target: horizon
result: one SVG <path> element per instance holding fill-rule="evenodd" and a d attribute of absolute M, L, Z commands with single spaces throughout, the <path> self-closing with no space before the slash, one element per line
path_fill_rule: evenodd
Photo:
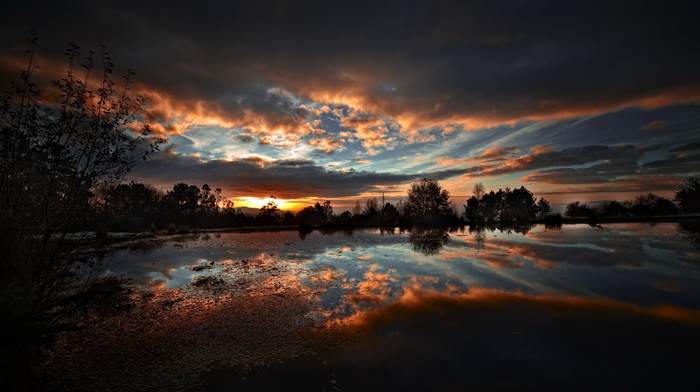
<path fill-rule="evenodd" d="M 700 30 L 691 13 L 671 5 L 551 4 L 542 1 L 519 5 L 418 2 L 400 5 L 380 2 L 338 3 L 237 2 L 192 10 L 190 3 L 174 2 L 166 8 L 140 3 L 62 5 L 42 2 L 12 5 L 0 18 L 4 40 L 0 45 L 0 85 L 4 90 L 26 65 L 32 37 L 26 31 L 34 28 L 40 40 L 35 52 L 36 77 L 45 82 L 64 76 L 68 60 L 63 53 L 69 42 L 80 44 L 83 56 L 95 49 L 100 64 L 98 42 L 103 41 L 115 66 L 114 80 L 119 84 L 128 67 L 136 72 L 131 92 L 148 100 L 135 125 L 150 125 L 157 135 L 168 138 L 158 154 L 136 166 L 128 178 L 166 191 L 179 182 L 220 189 L 238 207 L 258 209 L 274 194 L 281 209 L 295 211 L 328 199 L 337 212 L 351 209 L 355 201 L 385 195 L 388 202 L 404 199 L 410 183 L 424 177 L 437 179 L 459 208 L 468 198 L 475 183 L 481 182 L 488 191 L 523 186 L 554 205 L 631 199 L 650 192 L 672 199 L 674 187 L 700 170 L 700 58 L 695 47 Z"/>

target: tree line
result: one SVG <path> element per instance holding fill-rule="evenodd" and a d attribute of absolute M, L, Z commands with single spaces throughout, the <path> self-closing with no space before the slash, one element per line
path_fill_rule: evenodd
<path fill-rule="evenodd" d="M 686 177 L 675 189 L 673 200 L 652 193 L 640 194 L 635 199 L 626 201 L 608 200 L 594 204 L 586 204 L 579 201 L 574 201 L 567 204 L 563 215 L 570 218 L 638 218 L 684 214 L 700 213 L 700 175 Z M 482 184 L 478 182 L 473 189 L 473 194 L 464 206 L 465 216 L 470 225 L 492 224 L 496 222 L 525 222 L 534 220 L 550 223 L 561 222 L 563 217 L 560 213 L 552 214 L 550 204 L 545 198 L 536 199 L 532 193 L 523 186 L 515 189 L 506 188 L 486 193 Z"/>
<path fill-rule="evenodd" d="M 673 199 L 666 198 L 653 193 L 640 194 L 632 200 L 621 201 L 613 200 L 607 200 L 595 205 L 591 205 L 575 201 L 567 204 L 564 214 L 569 217 L 578 218 L 598 218 L 602 217 L 611 218 L 639 217 L 670 216 L 680 214 L 700 213 L 700 174 L 686 178 L 675 190 Z"/>
<path fill-rule="evenodd" d="M 493 190 L 487 193 L 481 183 L 476 183 L 473 189 L 473 195 L 466 202 L 464 209 L 465 216 L 470 224 L 474 225 L 487 223 L 492 224 L 497 220 L 501 222 L 510 222 L 514 221 L 525 222 L 538 218 L 543 219 L 552 211 L 549 203 L 545 198 L 536 199 L 533 193 L 523 186 L 519 188 L 511 189 L 507 187 L 494 192 Z"/>
<path fill-rule="evenodd" d="M 83 228 L 105 231 L 140 231 L 147 229 L 157 232 L 165 230 L 171 233 L 195 229 L 259 226 L 297 226 L 308 229 L 318 227 L 408 227 L 412 226 L 441 227 L 465 225 L 485 225 L 536 222 L 555 222 L 562 219 L 561 214 L 552 214 L 550 203 L 544 198 L 537 198 L 525 186 L 486 191 L 480 182 L 473 187 L 473 196 L 467 199 L 460 214 L 450 198 L 450 194 L 435 180 L 425 178 L 411 184 L 405 199 L 394 204 L 372 197 L 361 203 L 359 199 L 351 209 L 336 214 L 329 199 L 295 212 L 280 210 L 274 196 L 254 215 L 244 214 L 233 202 L 223 195 L 220 188 L 212 189 L 207 183 L 200 187 L 180 182 L 164 193 L 150 185 L 132 182 L 97 188 L 88 208 L 92 208 L 95 221 Z M 642 217 L 700 212 L 700 176 L 688 177 L 678 188 L 673 200 L 650 193 L 641 195 L 630 201 L 606 201 L 594 206 L 575 201 L 567 204 L 564 215 L 571 218 L 614 217 Z"/>
<path fill-rule="evenodd" d="M 245 214 L 229 199 L 223 195 L 220 188 L 212 189 L 207 183 L 200 187 L 183 183 L 176 183 L 172 189 L 163 193 L 152 186 L 134 181 L 97 188 L 88 207 L 92 210 L 93 222 L 85 222 L 83 229 L 94 229 L 103 234 L 112 231 L 139 231 L 149 229 L 155 232 L 166 231 L 172 233 L 194 229 L 227 228 L 254 226 L 297 226 L 303 229 L 322 227 L 406 227 L 414 225 L 433 226 L 449 226 L 464 225 L 464 220 L 450 201 L 449 192 L 441 187 L 437 181 L 425 178 L 412 184 L 405 201 L 401 200 L 396 205 L 382 200 L 381 204 L 375 196 L 367 199 L 363 206 L 358 199 L 352 210 L 335 213 L 330 200 L 318 202 L 295 213 L 280 210 L 273 196 L 255 215 Z"/>

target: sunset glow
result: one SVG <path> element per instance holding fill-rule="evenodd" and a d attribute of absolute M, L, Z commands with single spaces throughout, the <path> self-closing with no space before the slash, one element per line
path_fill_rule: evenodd
<path fill-rule="evenodd" d="M 5 390 L 322 391 L 584 390 L 655 391 L 700 390 L 700 355 L 700 26 L 693 2 L 643 1 L 329 0 L 125 1 L 116 2 L 35 0 L 6 2 L 0 13 L 0 333 L 0 367 Z"/>
<path fill-rule="evenodd" d="M 268 198 L 248 197 L 242 197 L 244 198 L 239 198 L 240 202 L 235 204 L 240 207 L 245 207 L 259 209 L 271 202 L 274 202 L 280 210 L 294 210 L 298 208 L 299 204 L 289 201 L 282 199 L 267 197 Z"/>

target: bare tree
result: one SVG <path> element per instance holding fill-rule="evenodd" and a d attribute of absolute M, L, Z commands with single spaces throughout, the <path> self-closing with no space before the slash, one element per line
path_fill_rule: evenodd
<path fill-rule="evenodd" d="M 479 200 L 482 198 L 485 193 L 485 189 L 482 183 L 480 182 L 479 182 L 475 184 L 472 191 L 474 196 Z"/>
<path fill-rule="evenodd" d="M 27 67 L 21 74 L 19 80 L 0 95 L 0 226 L 0 317 L 22 336 L 41 336 L 70 324 L 78 312 L 84 310 L 84 300 L 96 285 L 104 282 L 98 273 L 94 258 L 79 245 L 86 237 L 80 232 L 94 223 L 93 193 L 97 186 L 119 183 L 135 164 L 157 150 L 161 140 L 150 136 L 148 127 L 135 128 L 133 124 L 144 103 L 143 99 L 129 95 L 132 72 L 128 74 L 122 88 L 118 91 L 112 77 L 113 64 L 105 47 L 101 44 L 99 56 L 89 52 L 80 68 L 75 65 L 80 61 L 79 46 L 72 44 L 67 53 L 70 64 L 64 77 L 54 82 L 52 87 L 59 95 L 43 94 L 42 89 L 33 82 L 33 75 L 39 67 L 35 64 L 34 51 L 36 40 L 35 36 Z M 85 72 L 79 76 L 76 68 Z"/>

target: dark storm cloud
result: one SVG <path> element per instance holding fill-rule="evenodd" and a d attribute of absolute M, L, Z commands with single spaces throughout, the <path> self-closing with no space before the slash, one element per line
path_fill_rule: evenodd
<path fill-rule="evenodd" d="M 700 164 L 700 154 L 674 153 L 675 147 L 671 152 L 662 158 L 642 163 L 639 159 L 642 150 L 632 149 L 616 151 L 603 161 L 584 168 L 562 168 L 538 171 L 529 174 L 522 178 L 522 182 L 535 182 L 539 183 L 572 185 L 579 184 L 607 184 L 614 183 L 618 185 L 600 185 L 590 189 L 613 191 L 610 189 L 644 190 L 645 186 L 649 190 L 665 190 L 672 189 L 683 176 L 696 174 Z M 689 144 L 679 146 L 681 150 Z M 697 148 L 690 146 L 688 150 Z"/>
<path fill-rule="evenodd" d="M 132 174 L 148 183 L 156 184 L 165 189 L 178 182 L 183 182 L 200 185 L 205 183 L 222 188 L 239 196 L 256 196 L 262 193 L 275 195 L 282 198 L 292 198 L 309 196 L 328 197 L 356 196 L 364 192 L 376 191 L 413 181 L 423 177 L 430 177 L 440 180 L 460 175 L 464 170 L 450 170 L 420 174 L 399 174 L 359 171 L 333 171 L 317 165 L 309 159 L 270 160 L 253 156 L 231 161 L 218 160 L 202 161 L 195 157 L 179 155 L 171 151 L 165 151 L 156 155 L 150 160 L 136 167 Z"/>
<path fill-rule="evenodd" d="M 163 4 L 129 0 L 119 2 L 57 1 L 10 2 L 0 14 L 0 85 L 25 65 L 30 41 L 26 29 L 34 28 L 40 37 L 37 59 L 39 78 L 57 78 L 65 68 L 63 50 L 71 40 L 94 50 L 99 39 L 107 45 L 119 76 L 129 67 L 137 71 L 133 90 L 149 99 L 144 119 L 154 123 L 154 131 L 172 135 L 172 149 L 135 169 L 142 179 L 164 185 L 180 182 L 220 184 L 247 194 L 346 196 L 405 183 L 423 175 L 443 180 L 458 175 L 492 177 L 521 173 L 534 181 L 565 186 L 592 182 L 613 191 L 650 176 L 670 177 L 697 168 L 697 103 L 700 98 L 700 24 L 689 6 L 670 2 L 454 1 L 234 1 L 217 3 L 174 1 Z M 283 157 L 304 155 L 316 157 L 317 162 L 255 159 L 203 161 L 193 156 L 212 158 L 228 157 L 235 153 Z M 328 170 L 340 161 L 351 167 L 353 158 L 384 173 Z M 403 167 L 388 158 L 409 157 L 415 152 L 421 152 L 413 166 Z M 613 120 L 641 119 L 624 128 Z M 685 102 L 671 110 L 645 110 Z M 429 173 L 440 161 L 447 170 Z M 561 187 L 550 192 L 571 191 Z"/>
<path fill-rule="evenodd" d="M 641 170 L 645 172 L 672 175 L 676 174 L 680 175 L 684 174 L 697 174 L 700 167 L 700 153 L 691 154 L 671 154 L 665 158 L 645 163 L 641 166 Z"/>
<path fill-rule="evenodd" d="M 275 85 L 302 96 L 332 96 L 340 91 L 375 112 L 420 124 L 474 120 L 476 124 L 597 112 L 630 104 L 657 106 L 673 102 L 698 100 L 700 53 L 696 48 L 700 27 L 690 9 L 667 2 L 568 2 L 554 1 L 500 2 L 451 1 L 401 2 L 242 1 L 210 4 L 174 1 L 164 5 L 131 1 L 111 3 L 89 2 L 38 2 L 8 4 L 2 15 L 3 51 L 25 49 L 27 28 L 35 27 L 46 47 L 63 47 L 69 39 L 89 45 L 101 38 L 110 46 L 114 59 L 137 70 L 139 79 L 149 88 L 190 103 L 203 102 L 213 111 L 232 118 L 251 111 L 267 118 L 272 126 L 302 121 L 307 117 L 282 94 L 269 91 Z"/>
<path fill-rule="evenodd" d="M 669 152 L 676 153 L 680 153 L 696 151 L 700 151 L 700 141 L 696 141 L 694 142 L 686 143 L 681 145 L 677 145 L 671 148 Z"/>

